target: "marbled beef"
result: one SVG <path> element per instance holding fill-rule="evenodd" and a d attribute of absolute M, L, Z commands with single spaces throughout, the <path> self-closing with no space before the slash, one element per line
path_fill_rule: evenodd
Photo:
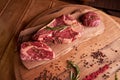
<path fill-rule="evenodd" d="M 101 21 L 99 15 L 97 13 L 90 11 L 82 15 L 81 20 L 81 21 L 84 26 L 93 27 L 98 26 L 99 25 Z"/>
<path fill-rule="evenodd" d="M 42 42 L 23 42 L 21 45 L 21 51 L 20 49 L 21 54 L 20 55 L 21 59 L 27 61 L 27 60 L 31 61 L 36 60 L 50 60 L 54 58 L 55 56 L 55 55 L 51 48 L 44 43 Z"/>
<path fill-rule="evenodd" d="M 59 17 L 55 19 L 54 19 L 47 25 L 43 28 L 38 31 L 33 37 L 34 41 L 35 40 L 41 41 L 47 43 L 51 42 L 56 43 L 70 43 L 74 40 L 79 37 L 81 37 L 82 32 L 83 30 L 83 26 L 75 19 L 70 15 L 63 15 Z"/>

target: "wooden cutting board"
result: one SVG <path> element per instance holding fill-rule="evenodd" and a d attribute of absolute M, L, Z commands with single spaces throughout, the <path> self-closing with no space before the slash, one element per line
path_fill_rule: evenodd
<path fill-rule="evenodd" d="M 26 68 L 31 69 L 40 65 L 45 64 L 51 62 L 51 61 L 56 59 L 66 54 L 71 50 L 73 49 L 73 47 L 78 45 L 83 42 L 88 40 L 96 36 L 102 34 L 105 28 L 105 26 L 104 25 L 102 16 L 100 16 L 101 20 L 100 24 L 96 27 L 91 27 L 93 28 L 88 27 L 84 27 L 84 32 L 83 32 L 81 37 L 68 44 L 48 44 L 51 48 L 55 54 L 55 58 L 51 60 L 47 61 L 48 60 L 36 61 L 22 61 L 22 62 L 25 66 Z M 35 22 L 37 21 L 38 22 L 37 24 L 42 21 L 39 21 L 40 20 L 46 19 L 46 17 L 48 17 L 46 21 L 54 17 L 55 17 L 55 14 L 56 14 L 56 16 L 61 16 L 59 15 L 62 14 L 60 15 L 64 14 L 68 14 L 69 11 L 69 13 L 70 15 L 75 18 L 79 20 L 77 21 L 80 21 L 79 18 L 81 15 L 89 11 L 93 11 L 93 10 L 94 9 L 89 10 L 87 9 L 83 9 L 85 8 L 81 9 L 76 7 L 72 7 L 70 11 L 69 10 L 67 11 L 68 8 L 64 7 L 66 8 L 64 8 L 57 12 L 57 14 L 56 13 L 55 11 L 53 14 L 49 14 L 48 16 L 39 17 L 38 19 L 34 19 L 34 23 Z M 19 44 L 21 42 L 32 40 L 27 37 L 31 37 L 30 38 L 33 36 L 34 32 L 35 32 L 41 28 L 39 27 L 43 27 L 43 25 L 39 25 L 23 30 L 22 30 L 19 36 L 19 42 L 18 40 Z M 64 11 L 64 13 L 61 13 L 62 12 L 60 11 Z M 95 10 L 94 10 L 95 13 L 97 11 Z M 31 26 L 33 26 L 32 24 Z"/>
<path fill-rule="evenodd" d="M 89 68 L 84 67 L 81 56 L 82 58 L 83 56 L 86 60 L 90 58 L 91 58 L 91 52 L 93 52 L 97 51 L 97 50 L 102 48 L 114 41 L 120 37 L 120 27 L 118 23 L 116 22 L 110 17 L 106 14 L 101 11 L 87 6 L 79 5 L 67 5 L 60 7 L 51 9 L 39 15 L 33 20 L 28 24 L 27 28 L 30 27 L 36 26 L 42 24 L 46 22 L 46 24 L 52 19 L 63 14 L 67 14 L 75 10 L 80 9 L 90 9 L 95 11 L 100 15 L 103 17 L 103 21 L 105 25 L 105 29 L 104 33 L 93 38 L 88 41 L 82 42 L 84 43 L 79 44 L 79 46 L 74 46 L 72 50 L 65 55 L 58 58 L 59 59 L 54 60 L 49 63 L 45 64 L 42 65 L 37 67 L 30 70 L 26 69 L 21 62 L 19 58 L 19 53 L 18 51 L 15 55 L 15 60 L 14 58 L 15 64 L 15 70 L 16 78 L 19 80 L 21 79 L 26 80 L 43 80 L 39 78 L 41 77 L 45 77 L 46 75 L 46 73 L 48 77 L 52 79 L 50 80 L 59 80 L 59 78 L 63 80 L 69 80 L 68 76 L 69 74 L 70 73 L 66 72 L 67 68 L 66 66 L 67 66 L 66 60 L 70 60 L 75 61 L 73 62 L 79 65 L 81 73 L 80 74 L 80 79 L 82 79 L 86 75 L 96 70 L 100 67 L 104 65 L 105 64 L 97 65 L 96 63 L 92 64 L 94 65 L 94 68 L 88 67 Z M 48 16 L 51 14 L 52 14 L 52 16 Z M 86 70 L 88 70 L 87 72 L 86 74 Z"/>

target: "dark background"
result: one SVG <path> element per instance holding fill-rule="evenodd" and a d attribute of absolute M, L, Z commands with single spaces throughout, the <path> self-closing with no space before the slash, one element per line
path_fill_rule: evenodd
<path fill-rule="evenodd" d="M 92 6 L 94 7 L 102 10 L 108 14 L 115 16 L 120 17 L 120 0 L 62 0 L 60 1 L 65 1 L 71 3 L 79 4 L 83 4 L 87 5 Z"/>

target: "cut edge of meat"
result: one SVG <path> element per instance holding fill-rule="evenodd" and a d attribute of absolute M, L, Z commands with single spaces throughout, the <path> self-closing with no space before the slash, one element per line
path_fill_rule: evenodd
<path fill-rule="evenodd" d="M 50 47 L 45 44 L 46 43 L 38 42 L 24 42 L 21 44 L 21 48 L 20 53 L 21 51 L 20 56 L 21 60 L 26 61 L 32 61 L 37 60 L 35 61 L 46 60 L 50 60 L 55 58 L 55 54 Z M 25 44 L 29 44 L 26 46 L 22 46 Z"/>

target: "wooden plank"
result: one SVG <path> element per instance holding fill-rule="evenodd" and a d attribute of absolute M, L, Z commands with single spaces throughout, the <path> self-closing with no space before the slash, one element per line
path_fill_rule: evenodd
<path fill-rule="evenodd" d="M 114 20 L 120 24 L 120 18 L 119 17 L 111 16 Z"/>
<path fill-rule="evenodd" d="M 119 6 L 120 1 L 118 0 L 103 0 L 105 1 L 97 0 L 93 0 L 95 1 L 89 0 L 87 1 L 88 0 L 84 0 L 87 2 L 85 4 L 89 5 L 90 6 L 98 7 L 107 9 L 116 10 L 120 11 L 120 4 Z"/>
<path fill-rule="evenodd" d="M 15 80 L 13 63 L 13 59 L 14 55 L 16 52 L 16 43 L 15 43 L 17 39 L 16 37 L 20 31 L 20 30 L 24 28 L 27 23 L 34 17 L 32 16 L 36 16 L 39 13 L 44 11 L 45 10 L 49 8 L 50 0 L 46 0 L 42 1 L 38 0 L 32 1 L 32 5 L 31 2 L 31 0 L 26 0 L 28 1 L 22 0 L 10 0 L 9 4 L 6 4 L 5 1 L 7 0 L 0 0 L 1 6 L 0 4 L 2 11 L 3 9 L 4 8 L 4 11 L 3 11 L 1 16 L 3 17 L 0 17 L 0 21 L 1 25 L 0 23 L 1 28 L 0 31 L 1 39 L 0 41 L 2 41 L 0 44 L 0 59 L 1 57 L 0 62 L 0 80 Z M 4 7 L 6 7 L 2 4 L 8 5 L 7 6 L 5 9 Z M 47 4 L 45 6 L 41 5 L 43 4 Z M 28 8 L 30 4 L 30 8 L 28 10 Z M 11 15 L 8 15 L 9 14 Z"/>
<path fill-rule="evenodd" d="M 50 6 L 52 0 L 43 0 L 45 1 L 39 0 L 32 0 L 31 4 L 27 10 L 27 11 L 23 18 L 22 23 L 21 23 L 23 27 L 22 28 L 22 29 L 27 28 L 26 25 L 30 23 L 33 18 L 34 20 L 35 16 L 38 16 L 36 15 L 40 14 L 44 12 L 51 7 Z M 44 6 L 42 5 L 45 4 Z"/>
<path fill-rule="evenodd" d="M 119 24 L 116 22 L 110 17 L 106 14 L 100 11 L 98 11 L 96 12 L 100 14 L 99 15 L 103 16 L 103 20 L 105 24 L 106 28 L 104 33 L 103 34 L 91 39 L 90 40 L 80 44 L 77 48 L 77 52 L 76 49 L 76 48 L 71 51 L 67 54 L 63 56 L 56 60 L 52 61 L 52 62 L 35 68 L 31 70 L 27 70 L 24 66 L 18 63 L 19 64 L 15 67 L 18 68 L 18 71 L 21 76 L 22 79 L 25 80 L 32 80 L 36 78 L 39 78 L 40 74 L 41 72 L 42 74 L 45 70 L 49 71 L 49 75 L 48 73 L 49 76 L 51 72 L 52 74 L 52 75 L 57 77 L 58 78 L 65 79 L 65 77 L 70 73 L 66 72 L 65 74 L 61 75 L 64 71 L 64 70 L 68 69 L 66 67 L 67 63 L 66 65 L 66 60 L 72 60 L 76 62 L 74 63 L 80 63 L 79 65 L 81 72 L 80 76 L 82 76 L 81 78 L 85 76 L 86 74 L 83 72 L 86 72 L 87 69 L 84 67 L 83 66 L 80 58 L 83 54 L 87 55 L 86 59 L 89 59 L 91 52 L 96 51 L 99 49 L 103 48 L 105 46 L 114 41 L 120 37 L 120 29 L 119 31 L 120 27 Z M 90 69 L 94 71 L 93 69 L 98 69 L 96 68 L 104 65 L 100 65 L 95 68 Z M 32 25 L 35 25 L 36 23 L 35 24 L 33 23 Z M 87 74 L 90 73 L 92 72 L 88 72 Z M 59 66 L 60 70 L 58 68 Z M 65 6 L 68 7 L 70 6 Z M 80 7 L 82 7 L 81 5 Z"/>
<path fill-rule="evenodd" d="M 27 3 L 24 1 L 16 0 L 15 2 L 13 1 L 10 2 L 8 6 L 2 14 L 0 18 L 0 27 L 1 25 L 0 33 L 0 37 L 1 35 L 0 40 L 2 43 L 0 43 L 0 53 L 1 51 L 0 56 L 0 60 L 2 56 L 10 40 L 14 34 L 14 30 L 15 32 L 17 27 L 16 26 L 21 16 L 20 14 L 22 14 L 24 10 L 25 9 L 22 9 L 25 7 L 24 4 L 26 5 Z M 21 3 L 21 4 L 18 3 L 22 2 Z M 22 6 L 23 8 L 21 8 Z M 22 4 L 24 5 L 21 5 Z"/>
<path fill-rule="evenodd" d="M 0 15 L 1 15 L 3 11 L 4 13 L 5 8 L 6 8 L 10 1 L 11 0 L 0 0 Z"/>
<path fill-rule="evenodd" d="M 16 47 L 15 40 L 16 36 L 15 35 L 18 28 L 19 27 L 18 24 L 21 20 L 21 19 L 24 14 L 24 12 L 27 7 L 29 3 L 29 1 L 21 0 L 11 0 L 7 6 L 4 11 L 1 15 L 0 20 L 0 42 L 1 40 L 0 47 L 0 80 L 14 80 L 15 78 L 14 73 L 13 62 L 14 52 L 16 48 L 14 47 Z M 10 43 L 13 42 L 13 44 Z M 14 40 L 13 38 L 14 36 Z M 11 40 L 12 38 L 12 42 Z M 3 1 L 4 2 L 3 0 L 1 2 Z"/>

